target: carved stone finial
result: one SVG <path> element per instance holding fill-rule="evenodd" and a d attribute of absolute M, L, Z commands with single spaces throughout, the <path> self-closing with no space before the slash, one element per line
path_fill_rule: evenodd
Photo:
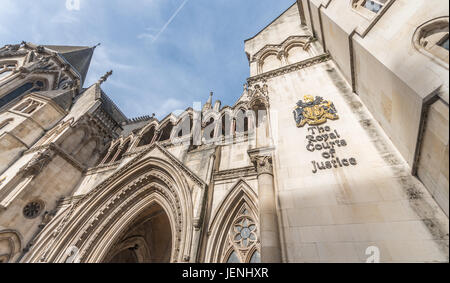
<path fill-rule="evenodd" d="M 211 90 L 209 98 L 207 103 L 212 104 L 212 102 L 213 94 L 214 94 Z"/>
<path fill-rule="evenodd" d="M 100 85 L 106 81 L 107 81 L 107 80 L 113 73 L 112 69 L 111 71 L 107 72 L 104 76 L 102 76 L 98 82 Z"/>
<path fill-rule="evenodd" d="M 36 52 L 40 53 L 44 53 L 45 49 L 43 46 L 40 45 L 36 47 Z"/>

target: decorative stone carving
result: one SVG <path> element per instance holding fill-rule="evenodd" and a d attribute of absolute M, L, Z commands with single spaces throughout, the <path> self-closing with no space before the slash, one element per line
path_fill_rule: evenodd
<path fill-rule="evenodd" d="M 248 249 L 252 247 L 257 241 L 257 230 L 256 225 L 253 220 L 253 219 L 247 216 L 246 210 L 244 210 L 242 215 L 236 219 L 230 232 L 230 235 L 233 242 L 240 249 Z"/>
<path fill-rule="evenodd" d="M 34 219 L 38 217 L 41 213 L 44 207 L 44 203 L 42 201 L 38 200 L 28 203 L 24 208 L 23 211 L 24 216 L 28 219 Z"/>
<path fill-rule="evenodd" d="M 17 54 L 20 48 L 20 44 L 15 44 L 17 45 L 7 45 L 1 49 L 0 50 L 0 57 L 8 56 L 12 56 L 19 55 Z"/>
<path fill-rule="evenodd" d="M 251 99 L 260 98 L 268 98 L 268 85 L 264 83 L 262 87 L 260 86 L 262 85 L 257 84 L 252 87 L 250 87 L 247 89 L 248 93 L 248 97 Z"/>
<path fill-rule="evenodd" d="M 271 156 L 253 156 L 252 158 L 251 156 L 252 163 L 255 165 L 258 175 L 264 174 L 268 174 L 273 175 L 273 171 L 272 158 Z"/>
<path fill-rule="evenodd" d="M 223 260 L 223 262 L 229 262 L 231 254 L 235 254 L 239 262 L 244 263 L 249 261 L 249 255 L 258 249 L 259 244 L 258 231 L 257 225 L 253 218 L 252 214 L 245 203 L 239 210 L 234 219 L 231 226 L 229 227 L 228 236 L 227 252 L 225 254 L 226 256 Z"/>
<path fill-rule="evenodd" d="M 43 169 L 43 168 L 49 164 L 53 157 L 53 154 L 50 148 L 39 153 L 29 161 L 27 165 L 24 166 L 19 172 L 23 174 L 23 177 L 27 177 L 34 176 L 38 175 Z"/>
<path fill-rule="evenodd" d="M 100 84 L 101 84 L 107 81 L 107 80 L 113 73 L 112 69 L 111 71 L 107 72 L 104 76 L 102 76 L 98 82 Z"/>
<path fill-rule="evenodd" d="M 325 62 L 331 60 L 331 56 L 328 54 L 324 54 L 293 64 L 289 65 L 258 75 L 248 78 L 247 81 L 250 85 L 257 82 L 270 79 L 276 77 L 284 75 L 293 72 L 306 68 Z"/>

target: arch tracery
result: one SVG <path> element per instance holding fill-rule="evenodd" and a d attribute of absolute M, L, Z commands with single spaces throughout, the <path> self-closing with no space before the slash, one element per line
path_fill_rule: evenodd
<path fill-rule="evenodd" d="M 191 196 L 191 190 L 186 177 L 169 163 L 160 159 L 151 157 L 136 162 L 124 171 L 108 180 L 80 199 L 60 234 L 56 235 L 53 241 L 42 239 L 41 243 L 50 243 L 48 250 L 44 246 L 36 247 L 36 251 L 32 253 L 27 261 L 37 261 L 64 262 L 67 256 L 65 252 L 71 245 L 79 248 L 79 257 L 81 262 L 100 262 L 104 260 L 111 246 L 112 240 L 117 238 L 138 216 L 151 206 L 156 204 L 162 207 L 169 218 L 173 239 L 172 243 L 171 262 L 185 261 L 191 251 L 190 247 L 192 239 L 193 227 L 193 206 Z M 42 232 L 43 236 L 52 237 L 52 233 Z"/>
<path fill-rule="evenodd" d="M 249 185 L 244 180 L 240 180 L 231 190 L 227 197 L 223 200 L 216 212 L 210 226 L 209 231 L 210 236 L 209 245 L 207 249 L 206 258 L 207 262 L 242 262 L 240 263 L 250 262 L 254 256 L 257 256 L 256 251 L 259 255 L 259 248 L 260 244 L 258 226 L 257 201 L 257 197 Z"/>

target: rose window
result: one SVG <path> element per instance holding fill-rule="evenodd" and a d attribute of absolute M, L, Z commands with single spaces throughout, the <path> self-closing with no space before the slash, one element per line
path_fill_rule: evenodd
<path fill-rule="evenodd" d="M 26 205 L 23 210 L 23 213 L 26 218 L 31 219 L 36 218 L 40 214 L 43 209 L 43 203 L 39 201 L 33 201 L 35 202 L 31 202 Z"/>
<path fill-rule="evenodd" d="M 234 226 L 233 235 L 233 239 L 234 243 L 238 245 L 240 248 L 244 248 L 245 249 L 250 247 L 255 243 L 257 239 L 256 230 L 256 226 L 249 218 L 245 217 L 236 222 Z"/>

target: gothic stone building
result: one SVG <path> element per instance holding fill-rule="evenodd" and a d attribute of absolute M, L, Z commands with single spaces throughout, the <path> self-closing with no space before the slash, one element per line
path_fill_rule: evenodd
<path fill-rule="evenodd" d="M 245 51 L 249 59 L 250 74 L 242 94 L 233 106 L 224 106 L 211 98 L 198 109 L 189 108 L 180 115 L 171 114 L 160 121 L 154 117 L 128 119 L 100 88 L 110 73 L 88 88 L 83 85 L 95 47 L 43 46 L 25 42 L 0 48 L 0 262 L 361 262 L 372 261 L 391 262 L 447 262 L 449 258 L 449 154 L 448 150 L 449 126 L 449 63 L 448 2 L 441 0 L 419 1 L 393 0 L 299 0 L 254 37 L 245 41 Z"/>

